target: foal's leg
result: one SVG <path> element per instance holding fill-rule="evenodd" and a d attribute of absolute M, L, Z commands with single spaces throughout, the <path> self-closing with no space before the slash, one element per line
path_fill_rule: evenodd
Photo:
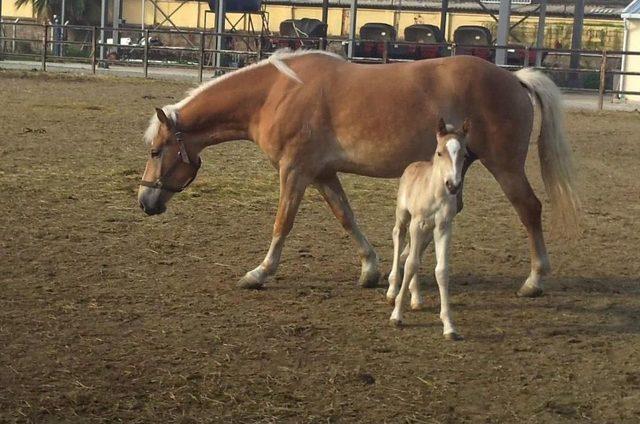
<path fill-rule="evenodd" d="M 394 248 L 392 268 L 388 277 L 389 285 L 386 296 L 388 302 L 393 305 L 396 297 L 398 293 L 403 274 L 400 263 L 401 259 L 401 254 L 400 249 L 404 246 L 405 251 L 409 248 L 409 244 L 405 245 L 405 241 L 407 222 L 410 218 L 408 212 L 405 210 L 396 209 L 396 222 L 392 234 Z"/>
<path fill-rule="evenodd" d="M 425 304 L 425 299 L 424 294 L 421 289 L 419 279 L 419 272 L 416 272 L 410 283 L 409 288 L 411 295 L 411 310 L 420 310 L 424 308 Z M 420 251 L 420 256 L 421 260 L 424 256 L 424 252 L 433 238 L 432 233 L 426 233 L 424 237 Z"/>
<path fill-rule="evenodd" d="M 350 234 L 358 246 L 358 252 L 361 259 L 362 267 L 359 282 L 362 287 L 373 287 L 377 285 L 380 275 L 378 265 L 378 257 L 371 245 L 360 229 L 357 223 L 352 210 L 337 175 L 317 180 L 316 184 L 321 194 L 328 204 L 336 217 L 340 222 L 345 230 Z"/>
<path fill-rule="evenodd" d="M 530 186 L 523 169 L 510 172 L 500 170 L 494 171 L 490 169 L 515 209 L 528 234 L 531 258 L 531 269 L 529 277 L 517 292 L 518 296 L 525 297 L 536 297 L 543 294 L 542 277 L 550 272 L 550 266 L 543 235 L 541 221 L 541 204 Z"/>
<path fill-rule="evenodd" d="M 267 278 L 275 273 L 279 263 L 282 250 L 285 240 L 293 225 L 296 214 L 307 184 L 307 180 L 302 178 L 295 170 L 288 168 L 280 167 L 280 195 L 278 209 L 274 225 L 272 241 L 266 257 L 260 265 L 251 271 L 247 272 L 243 278 L 239 281 L 238 286 L 242 288 L 253 289 L 261 288 Z"/>
<path fill-rule="evenodd" d="M 425 236 L 424 223 L 419 219 L 412 218 L 409 230 L 410 236 L 410 252 L 405 265 L 404 274 L 401 288 L 395 299 L 395 306 L 389 321 L 395 325 L 400 325 L 402 321 L 402 312 L 404 297 L 409 283 L 417 274 L 420 264 L 420 255 L 424 237 Z"/>
<path fill-rule="evenodd" d="M 434 243 L 436 254 L 436 258 L 437 262 L 435 270 L 435 274 L 439 289 L 441 308 L 440 317 L 443 323 L 443 331 L 444 337 L 448 340 L 460 340 L 461 338 L 458 334 L 452 322 L 449 305 L 449 295 L 448 288 L 449 278 L 448 273 L 449 247 L 451 236 L 451 227 L 450 223 L 437 224 L 434 230 Z"/>

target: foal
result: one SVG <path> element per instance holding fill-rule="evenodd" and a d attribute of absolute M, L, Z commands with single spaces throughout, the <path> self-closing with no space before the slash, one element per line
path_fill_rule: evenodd
<path fill-rule="evenodd" d="M 421 256 L 433 237 L 437 262 L 435 273 L 440 292 L 441 304 L 440 317 L 444 326 L 443 334 L 447 340 L 456 340 L 460 339 L 450 317 L 448 291 L 448 252 L 451 236 L 451 223 L 458 211 L 457 194 L 462 185 L 462 169 L 466 154 L 466 137 L 469 130 L 469 120 L 465 119 L 461 129 L 453 130 L 452 125 L 448 128 L 443 119 L 439 119 L 437 133 L 437 149 L 431 161 L 414 162 L 406 168 L 400 180 L 397 202 L 395 226 L 393 230 L 394 255 L 392 268 L 389 278 L 390 285 L 387 294 L 387 299 L 396 304 L 390 319 L 392 324 L 401 325 L 403 301 L 408 286 L 411 293 L 411 308 L 420 309 L 423 303 L 420 293 L 418 275 Z M 398 293 L 399 278 L 402 274 L 400 262 L 401 250 L 406 233 L 408 223 L 409 233 L 408 255 L 405 265 L 401 288 Z"/>

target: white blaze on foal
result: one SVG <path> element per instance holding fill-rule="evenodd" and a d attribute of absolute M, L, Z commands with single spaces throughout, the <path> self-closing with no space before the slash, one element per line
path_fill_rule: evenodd
<path fill-rule="evenodd" d="M 463 165 L 466 154 L 466 137 L 469 130 L 469 120 L 465 120 L 461 129 L 455 130 L 449 128 L 441 118 L 438 124 L 436 151 L 431 161 L 415 162 L 408 166 L 401 177 L 398 194 L 396 213 L 396 222 L 393 231 L 394 252 L 392 269 L 389 278 L 389 287 L 386 298 L 395 305 L 390 321 L 397 325 L 401 324 L 403 303 L 407 287 L 411 293 L 411 305 L 413 309 L 419 309 L 423 303 L 419 288 L 418 273 L 422 254 L 433 237 L 437 262 L 435 274 L 439 289 L 441 301 L 440 317 L 443 323 L 445 338 L 452 340 L 461 339 L 453 324 L 449 308 L 448 281 L 448 254 L 451 235 L 451 223 L 458 211 L 457 194 L 461 187 Z M 402 249 L 408 225 L 409 232 L 408 254 L 404 268 L 404 277 L 400 262 Z M 402 283 L 398 291 L 400 279 Z"/>

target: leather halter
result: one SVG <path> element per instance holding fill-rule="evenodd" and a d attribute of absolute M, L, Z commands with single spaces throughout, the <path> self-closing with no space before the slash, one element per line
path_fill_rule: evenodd
<path fill-rule="evenodd" d="M 193 182 L 202 163 L 199 155 L 196 162 L 191 161 L 189 157 L 182 137 L 183 133 L 179 131 L 175 131 L 174 136 L 179 149 L 177 156 L 172 164 L 155 182 L 151 182 L 142 180 L 139 185 L 156 189 L 164 190 L 175 193 L 183 191 Z M 194 175 L 185 184 L 180 187 L 174 187 L 166 182 L 167 178 L 172 174 L 180 163 L 184 163 L 192 168 Z"/>

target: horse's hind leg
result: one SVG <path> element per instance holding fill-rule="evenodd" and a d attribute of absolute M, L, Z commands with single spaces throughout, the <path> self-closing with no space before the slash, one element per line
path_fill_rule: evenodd
<path fill-rule="evenodd" d="M 303 197 L 307 184 L 307 180 L 292 168 L 281 167 L 280 172 L 280 195 L 278 209 L 274 225 L 272 241 L 266 257 L 260 265 L 251 271 L 247 272 L 243 278 L 239 281 L 238 286 L 242 288 L 251 289 L 261 288 L 268 277 L 276 272 L 285 240 L 293 225 L 294 221 L 300 202 Z"/>
<path fill-rule="evenodd" d="M 542 230 L 541 219 L 541 204 L 532 189 L 527 179 L 523 168 L 513 171 L 508 171 L 492 168 L 487 166 L 501 186 L 506 195 L 516 210 L 528 234 L 531 258 L 531 271 L 529 276 L 517 293 L 520 297 L 536 297 L 541 295 L 543 291 L 542 284 L 542 277 L 550 271 L 550 267 Z"/>
<path fill-rule="evenodd" d="M 361 275 L 359 281 L 362 287 L 372 287 L 376 286 L 380 277 L 378 262 L 378 257 L 371 245 L 360 229 L 356 221 L 352 210 L 337 175 L 333 175 L 316 181 L 316 186 L 336 217 L 340 222 L 345 230 L 350 234 L 358 245 L 358 249 L 362 264 Z"/>

